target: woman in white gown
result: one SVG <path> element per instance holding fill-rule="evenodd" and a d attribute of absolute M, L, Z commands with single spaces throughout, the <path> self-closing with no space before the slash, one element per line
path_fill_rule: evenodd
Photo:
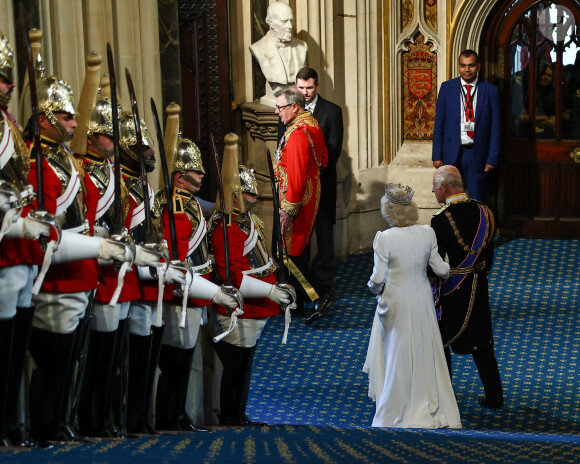
<path fill-rule="evenodd" d="M 443 261 L 438 253 L 436 237 L 432 228 L 426 225 L 415 225 L 418 218 L 418 208 L 412 200 L 413 192 L 410 187 L 388 184 L 385 195 L 381 200 L 381 211 L 391 228 L 377 233 L 374 242 L 374 268 L 368 285 L 378 302 L 372 328 L 366 360 L 363 370 L 369 375 L 369 396 L 376 401 L 376 412 L 372 423 L 374 427 L 434 428 L 461 428 L 460 416 L 450 380 L 435 312 L 431 288 L 427 276 L 427 263 L 431 266 L 436 275 L 447 278 L 450 266 Z"/>

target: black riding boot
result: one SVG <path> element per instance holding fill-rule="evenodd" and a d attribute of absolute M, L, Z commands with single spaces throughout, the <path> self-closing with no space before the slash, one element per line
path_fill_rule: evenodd
<path fill-rule="evenodd" d="M 14 326 L 14 317 L 8 319 L 0 320 L 0 408 L 0 446 L 13 446 L 7 435 L 7 408 L 8 388 L 10 381 L 10 371 Z"/>
<path fill-rule="evenodd" d="M 100 437 L 110 436 L 108 430 L 110 424 L 111 394 L 111 385 L 113 381 L 115 350 L 117 342 L 117 331 L 108 332 L 92 331 L 87 354 L 84 383 L 79 402 L 78 413 L 79 430 L 82 435 Z"/>
<path fill-rule="evenodd" d="M 169 345 L 163 344 L 161 350 L 158 363 L 161 373 L 158 380 L 156 400 L 156 409 L 155 424 L 157 429 L 166 430 L 180 430 L 179 417 L 182 411 L 182 399 L 186 399 L 187 390 L 193 357 L 194 348 L 188 349 L 177 348 Z M 183 410 L 185 407 L 185 402 L 183 402 Z"/>
<path fill-rule="evenodd" d="M 147 433 L 145 429 L 146 417 L 146 403 L 149 399 L 146 395 L 149 364 L 151 355 L 152 335 L 142 336 L 131 334 L 129 336 L 129 353 L 128 384 L 127 407 L 127 420 L 126 424 L 128 432 L 140 434 Z"/>
<path fill-rule="evenodd" d="M 7 408 L 6 412 L 7 416 L 7 430 L 8 436 L 13 445 L 27 447 L 36 445 L 28 436 L 24 424 L 20 422 L 19 418 L 20 394 L 26 356 L 30 338 L 34 310 L 34 306 L 18 308 L 14 322 L 14 337 L 12 347 L 12 354 L 8 390 Z"/>
<path fill-rule="evenodd" d="M 75 331 L 66 334 L 54 333 L 33 327 L 29 347 L 29 351 L 36 364 L 36 368 L 33 372 L 30 387 L 30 410 L 31 432 L 32 437 L 40 441 L 69 441 L 74 437 L 70 437 L 70 431 L 63 420 L 63 411 L 66 411 L 68 404 L 68 394 L 72 386 L 66 384 L 73 361 L 73 350 L 75 343 Z"/>
<path fill-rule="evenodd" d="M 67 407 L 61 412 L 63 421 L 72 429 L 78 433 L 78 410 L 80 398 L 83 389 L 85 374 L 88 366 L 87 359 L 91 333 L 91 324 L 93 309 L 93 303 L 91 299 L 84 316 L 80 321 L 75 331 L 76 332 L 75 343 L 73 350 L 73 361 L 67 374 L 68 378 L 67 382 L 71 387 L 66 400 Z"/>
<path fill-rule="evenodd" d="M 155 428 L 152 424 L 150 419 L 151 417 L 151 403 L 156 370 L 159 359 L 165 326 L 164 325 L 160 327 L 151 326 L 152 336 L 151 354 L 150 356 L 147 380 L 146 387 L 147 385 L 146 396 L 145 409 L 144 413 L 145 417 L 145 426 L 148 434 L 156 434 Z"/>
<path fill-rule="evenodd" d="M 110 435 L 125 439 L 127 432 L 127 415 L 128 393 L 129 365 L 129 317 L 119 321 L 118 333 L 115 348 L 115 352 L 113 364 L 113 380 L 110 386 L 111 407 L 110 408 Z"/>
<path fill-rule="evenodd" d="M 248 418 L 246 411 L 247 404 L 250 388 L 252 372 L 253 362 L 257 344 L 250 348 L 244 348 L 243 362 L 243 369 L 241 372 L 242 376 L 241 381 L 242 387 L 242 391 L 240 407 L 240 416 L 244 424 L 250 426 L 265 426 L 269 424 L 262 422 L 255 422 Z"/>
<path fill-rule="evenodd" d="M 214 346 L 223 366 L 223 370 L 220 388 L 220 410 L 219 421 L 220 425 L 244 425 L 240 413 L 240 406 L 242 395 L 242 384 L 240 380 L 243 364 L 244 348 L 238 347 L 230 344 L 224 341 L 221 341 Z"/>

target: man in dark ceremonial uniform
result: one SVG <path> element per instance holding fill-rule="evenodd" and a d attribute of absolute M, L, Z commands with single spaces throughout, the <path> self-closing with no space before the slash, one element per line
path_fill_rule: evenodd
<path fill-rule="evenodd" d="M 440 328 L 450 373 L 451 375 L 451 356 L 449 346 L 458 354 L 472 354 L 485 391 L 485 397 L 480 398 L 479 402 L 482 406 L 492 408 L 501 408 L 504 402 L 501 381 L 495 356 L 489 299 L 487 276 L 493 264 L 493 240 L 495 224 L 492 212 L 486 205 L 470 198 L 463 192 L 463 184 L 460 173 L 454 166 L 446 165 L 436 170 L 433 179 L 433 190 L 438 202 L 446 204 L 432 217 L 431 226 L 435 231 L 441 256 L 448 259 L 451 269 L 449 278 L 442 283 L 440 290 Z"/>

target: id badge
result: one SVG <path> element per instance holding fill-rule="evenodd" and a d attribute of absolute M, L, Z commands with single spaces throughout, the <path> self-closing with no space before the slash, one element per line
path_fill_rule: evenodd
<path fill-rule="evenodd" d="M 464 131 L 468 131 L 470 132 L 474 131 L 474 122 L 465 122 L 463 125 L 463 129 Z"/>

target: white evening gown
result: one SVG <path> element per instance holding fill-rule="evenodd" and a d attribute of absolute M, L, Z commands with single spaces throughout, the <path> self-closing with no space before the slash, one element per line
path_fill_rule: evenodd
<path fill-rule="evenodd" d="M 438 276 L 447 277 L 450 266 L 439 257 L 435 233 L 430 226 L 414 225 L 407 227 L 396 227 L 377 233 L 374 242 L 374 269 L 368 285 L 377 294 L 384 283 L 384 288 L 377 298 L 377 305 L 366 359 L 363 371 L 369 374 L 369 396 L 376 400 L 376 412 L 372 423 L 373 427 L 438 428 L 461 428 L 460 416 L 449 375 L 433 302 L 432 291 L 426 273 L 428 263 Z"/>

